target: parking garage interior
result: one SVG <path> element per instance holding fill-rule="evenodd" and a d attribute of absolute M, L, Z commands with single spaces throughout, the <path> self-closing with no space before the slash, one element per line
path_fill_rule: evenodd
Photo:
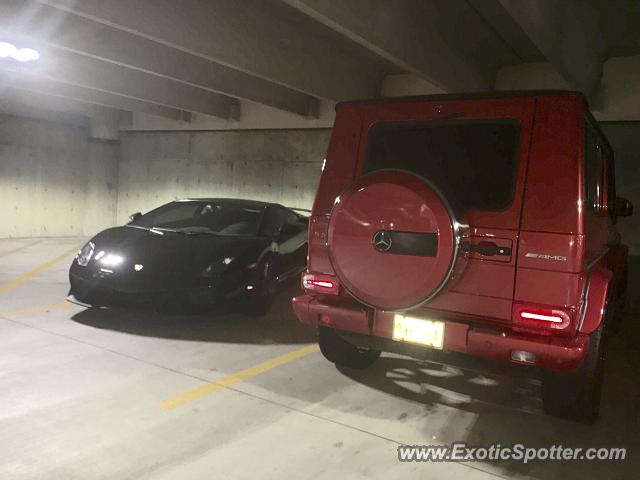
<path fill-rule="evenodd" d="M 462 478 L 477 479 L 637 478 L 640 441 L 640 327 L 640 222 L 637 215 L 619 219 L 617 228 L 629 250 L 629 286 L 622 328 L 608 343 L 600 418 L 591 426 L 551 417 L 543 412 L 538 372 L 457 355 L 447 360 L 411 358 L 387 352 L 367 371 L 338 367 L 321 358 L 314 329 L 297 321 L 290 299 L 302 292 L 299 275 L 286 283 L 265 315 L 256 317 L 226 306 L 206 310 L 87 307 L 67 302 L 69 268 L 80 248 L 100 231 L 128 223 L 130 216 L 184 198 L 238 198 L 269 202 L 306 212 L 312 208 L 334 123 L 336 103 L 352 100 L 426 95 L 537 90 L 568 90 L 582 93 L 615 154 L 617 194 L 640 206 L 640 6 L 636 1 L 386 0 L 1 0 L 0 5 L 0 403 L 0 477 L 8 479 Z M 399 462 L 399 445 L 447 445 L 455 442 L 528 446 L 625 447 L 625 461 L 443 462 Z"/>

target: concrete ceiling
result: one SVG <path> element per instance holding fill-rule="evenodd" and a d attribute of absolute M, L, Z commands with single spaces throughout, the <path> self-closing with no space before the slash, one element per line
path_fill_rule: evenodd
<path fill-rule="evenodd" d="M 105 0 L 1 0 L 0 5 L 0 39 L 31 46 L 42 52 L 40 61 L 20 66 L 6 62 L 0 63 L 0 84 L 5 85 L 4 95 L 21 90 L 74 101 L 188 121 L 191 112 L 226 119 L 239 119 L 243 102 L 254 102 L 298 115 L 301 119 L 317 117 L 319 100 L 337 101 L 379 95 L 382 78 L 390 74 L 411 72 L 447 92 L 492 90 L 497 70 L 503 66 L 542 61 L 550 62 L 572 87 L 593 96 L 598 88 L 604 60 L 610 55 L 640 53 L 640 7 L 632 0 L 597 1 L 501 0 Z"/>
<path fill-rule="evenodd" d="M 621 56 L 640 55 L 640 2 L 637 0 L 609 0 L 605 2 L 598 2 L 597 6 L 600 17 L 602 20 L 602 27 L 607 45 L 606 57 L 612 57 Z"/>

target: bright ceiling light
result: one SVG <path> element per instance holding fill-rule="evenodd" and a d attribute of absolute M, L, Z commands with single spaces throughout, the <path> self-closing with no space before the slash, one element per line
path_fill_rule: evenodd
<path fill-rule="evenodd" d="M 39 53 L 35 50 L 30 48 L 19 48 L 12 44 L 8 42 L 0 42 L 0 58 L 11 58 L 20 62 L 26 62 L 38 60 L 40 57 Z"/>
<path fill-rule="evenodd" d="M 13 45 L 6 42 L 0 42 L 0 58 L 6 58 L 10 56 L 14 53 L 16 49 Z"/>

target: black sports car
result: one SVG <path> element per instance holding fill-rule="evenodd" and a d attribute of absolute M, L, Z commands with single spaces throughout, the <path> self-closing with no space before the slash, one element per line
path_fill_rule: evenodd
<path fill-rule="evenodd" d="M 86 306 L 109 306 L 118 304 L 141 303 L 164 304 L 167 300 L 201 304 L 214 304 L 221 301 L 236 298 L 253 313 L 264 313 L 268 309 L 278 285 L 305 269 L 307 249 L 306 235 L 308 218 L 290 209 L 277 204 L 246 200 L 206 198 L 174 201 L 142 215 L 138 213 L 131 216 L 128 225 L 104 230 L 82 247 L 70 267 L 69 276 L 71 286 L 68 300 Z"/>

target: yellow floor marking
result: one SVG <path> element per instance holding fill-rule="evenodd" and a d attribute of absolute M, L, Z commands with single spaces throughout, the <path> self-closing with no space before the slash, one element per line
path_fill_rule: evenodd
<path fill-rule="evenodd" d="M 318 351 L 319 349 L 317 344 L 313 344 L 282 355 L 266 361 L 226 377 L 213 383 L 206 384 L 169 399 L 163 401 L 159 403 L 159 407 L 165 410 L 173 409 L 191 401 L 198 399 L 263 373 L 284 364 L 300 359 Z"/>
<path fill-rule="evenodd" d="M 5 252 L 0 252 L 0 257 L 6 256 L 23 250 L 42 242 L 42 240 L 38 240 L 25 245 L 21 246 Z"/>
<path fill-rule="evenodd" d="M 12 280 L 6 283 L 0 285 L 0 294 L 4 293 L 22 283 L 41 273 L 58 262 L 68 257 L 73 253 L 77 252 L 78 248 L 77 246 L 73 248 L 30 271 L 16 277 Z"/>
<path fill-rule="evenodd" d="M 5 317 L 11 317 L 45 312 L 67 308 L 74 306 L 72 303 L 66 302 L 61 302 L 63 303 L 52 304 L 25 309 L 10 311 L 0 312 L 0 316 Z"/>

